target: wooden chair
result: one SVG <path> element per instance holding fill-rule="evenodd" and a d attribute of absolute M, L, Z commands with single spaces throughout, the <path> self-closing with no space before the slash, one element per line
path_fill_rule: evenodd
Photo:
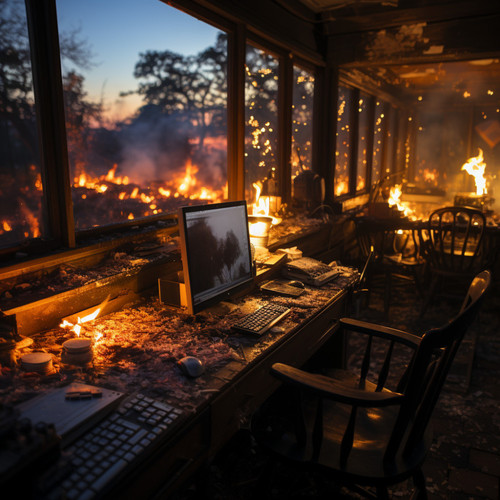
<path fill-rule="evenodd" d="M 281 401 L 271 397 L 253 417 L 251 426 L 254 437 L 259 444 L 281 457 L 328 476 L 340 486 L 346 486 L 371 498 L 387 498 L 387 487 L 412 477 L 415 487 L 413 498 L 426 498 L 425 480 L 421 467 L 432 440 L 429 421 L 450 367 L 465 332 L 476 316 L 491 279 L 490 271 L 483 271 L 472 281 L 459 314 L 444 326 L 427 331 L 421 337 L 395 329 L 351 319 L 342 319 L 341 324 L 345 330 L 358 332 L 368 340 L 358 374 L 344 370 L 336 370 L 329 376 L 311 373 L 279 363 L 273 365 L 271 371 L 295 396 Z M 373 343 L 382 341 L 387 344 L 387 350 L 379 365 L 379 370 L 375 377 L 370 377 Z M 399 344 L 411 354 L 404 368 L 392 359 Z M 401 372 L 394 381 L 395 387 L 389 387 L 394 369 Z M 365 489 L 374 486 L 376 494 Z"/>
<path fill-rule="evenodd" d="M 478 209 L 466 207 L 446 207 L 438 209 L 431 213 L 425 227 L 420 234 L 422 256 L 426 260 L 430 281 L 429 291 L 422 307 L 421 316 L 425 313 L 430 303 L 434 301 L 438 294 L 456 298 L 456 290 L 463 290 L 474 276 L 487 266 L 487 255 L 483 246 L 486 223 L 485 215 Z"/>
<path fill-rule="evenodd" d="M 417 234 L 417 229 L 410 227 L 406 229 L 398 229 L 398 219 L 385 222 L 368 218 L 364 219 L 360 218 L 356 222 L 356 234 L 362 258 L 366 258 L 370 249 L 373 249 L 373 256 L 367 274 L 366 282 L 369 290 L 379 288 L 383 289 L 384 313 L 388 317 L 391 301 L 391 297 L 394 290 L 398 285 L 406 285 L 410 284 L 416 287 L 417 291 L 422 294 L 420 277 L 425 261 L 420 257 L 419 244 L 420 240 Z"/>

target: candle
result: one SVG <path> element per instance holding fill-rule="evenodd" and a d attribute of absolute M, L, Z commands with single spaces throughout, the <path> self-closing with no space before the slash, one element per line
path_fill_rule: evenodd
<path fill-rule="evenodd" d="M 76 338 L 65 341 L 63 344 L 63 350 L 61 356 L 61 361 L 66 364 L 79 365 L 83 365 L 92 361 L 93 355 L 91 339 L 86 338 Z"/>

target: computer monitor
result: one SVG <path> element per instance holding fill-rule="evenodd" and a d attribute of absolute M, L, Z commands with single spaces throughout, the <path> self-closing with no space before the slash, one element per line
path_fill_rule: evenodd
<path fill-rule="evenodd" d="M 188 312 L 194 314 L 209 306 L 228 298 L 233 294 L 251 285 L 253 281 L 252 259 L 248 227 L 247 209 L 245 200 L 197 206 L 181 207 L 178 212 L 182 259 Z"/>

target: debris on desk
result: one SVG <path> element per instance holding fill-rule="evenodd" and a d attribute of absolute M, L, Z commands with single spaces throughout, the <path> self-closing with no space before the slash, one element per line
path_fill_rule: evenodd
<path fill-rule="evenodd" d="M 160 303 L 158 299 L 143 299 L 120 310 L 81 324 L 80 338 L 92 338 L 93 360 L 83 366 L 72 366 L 61 362 L 62 344 L 75 336 L 74 332 L 58 327 L 42 333 L 34 338 L 32 350 L 51 353 L 55 370 L 53 376 L 41 375 L 35 378 L 24 378 L 24 373 L 16 366 L 0 386 L 0 396 L 7 403 L 21 402 L 39 391 L 62 386 L 74 381 L 100 386 L 126 393 L 142 392 L 150 396 L 177 404 L 182 408 L 194 407 L 208 398 L 228 381 L 225 374 L 235 373 L 251 363 L 282 336 L 287 334 L 302 321 L 323 306 L 340 291 L 344 278 L 347 285 L 355 279 L 357 271 L 351 269 L 341 281 L 316 289 L 308 288 L 302 296 L 295 298 L 277 296 L 272 298 L 258 292 L 238 300 L 238 309 L 226 315 L 211 313 L 193 316 L 184 313 L 180 310 Z M 232 326 L 239 317 L 251 312 L 269 300 L 284 303 L 293 310 L 279 323 L 282 329 L 267 333 L 258 339 L 234 333 Z M 190 379 L 181 372 L 177 361 L 186 356 L 193 356 L 201 360 L 205 369 L 204 375 L 196 379 Z"/>

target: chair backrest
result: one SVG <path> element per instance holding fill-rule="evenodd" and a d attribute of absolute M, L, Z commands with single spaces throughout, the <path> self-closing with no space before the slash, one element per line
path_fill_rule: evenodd
<path fill-rule="evenodd" d="M 404 387 L 397 388 L 405 394 L 405 402 L 402 407 L 385 455 L 390 459 L 396 452 L 404 440 L 404 454 L 411 454 L 414 448 L 422 439 L 456 353 L 467 330 L 476 317 L 485 294 L 490 285 L 491 275 L 489 271 L 482 271 L 473 280 L 469 288 L 461 309 L 457 316 L 444 326 L 427 331 L 423 336 L 410 364 L 404 380 Z"/>
<path fill-rule="evenodd" d="M 399 254 L 403 257 L 416 257 L 419 252 L 418 241 L 415 235 L 415 230 L 411 228 L 404 230 L 397 230 L 398 226 L 397 221 L 392 221 L 384 222 L 366 219 L 358 219 L 356 222 L 356 235 L 360 251 L 362 257 L 366 259 L 372 250 L 372 263 L 376 263 L 382 261 L 385 255 Z"/>
<path fill-rule="evenodd" d="M 431 213 L 422 235 L 422 242 L 423 254 L 435 272 L 446 274 L 451 273 L 475 273 L 481 269 L 481 260 L 484 255 L 482 246 L 486 222 L 484 214 L 478 209 L 467 207 L 446 207 L 438 209 Z"/>

